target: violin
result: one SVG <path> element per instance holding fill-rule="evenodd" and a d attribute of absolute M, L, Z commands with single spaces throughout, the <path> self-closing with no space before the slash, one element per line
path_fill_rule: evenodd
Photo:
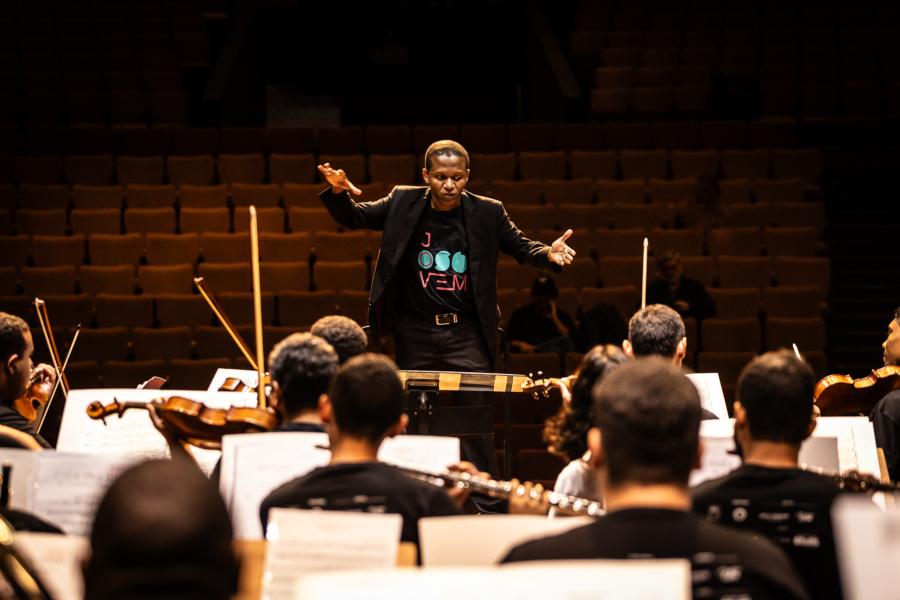
<path fill-rule="evenodd" d="M 231 434 L 260 432 L 269 430 L 279 425 L 281 421 L 280 415 L 270 408 L 248 407 L 231 407 L 227 409 L 217 409 L 208 407 L 200 402 L 174 396 L 167 399 L 151 402 L 160 418 L 179 439 L 198 448 L 216 450 L 221 449 L 222 436 Z M 129 409 L 147 409 L 148 404 L 136 402 L 120 402 L 116 399 L 105 407 L 98 401 L 92 402 L 87 408 L 87 413 L 90 418 L 103 421 L 104 426 L 106 417 L 115 414 L 121 418 L 124 412 Z"/>
<path fill-rule="evenodd" d="M 577 379 L 577 375 L 573 375 L 561 378 L 544 378 L 543 373 L 539 371 L 536 378 L 533 374 L 529 374 L 529 380 L 521 385 L 523 392 L 530 392 L 535 400 L 540 400 L 541 397 L 548 398 L 553 394 L 553 390 L 560 392 L 559 386 L 562 385 L 571 392 L 572 387 Z"/>
<path fill-rule="evenodd" d="M 814 399 L 821 411 L 822 416 L 843 416 L 861 414 L 868 415 L 885 395 L 894 390 L 900 388 L 900 367 L 893 364 L 874 370 L 866 377 L 854 379 L 848 375 L 828 375 L 817 383 L 814 390 Z"/>
<path fill-rule="evenodd" d="M 43 383 L 43 379 L 42 374 L 37 373 L 33 375 L 23 396 L 15 400 L 13 404 L 19 414 L 23 416 L 30 423 L 34 422 L 37 418 L 37 409 L 48 402 L 49 397 Z"/>

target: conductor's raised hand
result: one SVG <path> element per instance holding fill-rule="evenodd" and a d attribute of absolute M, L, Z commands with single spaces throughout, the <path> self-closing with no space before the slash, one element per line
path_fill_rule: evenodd
<path fill-rule="evenodd" d="M 341 193 L 346 190 L 351 190 L 355 195 L 359 195 L 363 192 L 350 182 L 345 172 L 341 169 L 334 169 L 328 162 L 323 165 L 319 165 L 318 169 L 332 187 L 335 193 Z"/>
<path fill-rule="evenodd" d="M 558 239 L 551 245 L 551 250 L 549 256 L 550 261 L 562 266 L 570 264 L 573 260 L 576 254 L 575 250 L 569 247 L 565 242 L 574 232 L 570 229 L 569 229 Z"/>

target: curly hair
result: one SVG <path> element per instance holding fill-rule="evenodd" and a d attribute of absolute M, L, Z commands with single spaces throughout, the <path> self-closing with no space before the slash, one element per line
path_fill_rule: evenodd
<path fill-rule="evenodd" d="M 546 420 L 543 432 L 543 438 L 549 451 L 571 461 L 581 457 L 587 450 L 587 432 L 594 424 L 593 403 L 591 392 L 595 384 L 611 369 L 625 362 L 628 358 L 620 347 L 612 345 L 598 345 L 591 349 L 584 357 L 576 373 L 577 378 L 572 388 L 570 406 L 563 404 L 555 415 Z"/>

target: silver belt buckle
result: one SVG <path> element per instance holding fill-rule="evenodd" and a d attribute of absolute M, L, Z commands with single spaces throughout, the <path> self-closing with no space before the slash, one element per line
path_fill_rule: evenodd
<path fill-rule="evenodd" d="M 458 323 L 458 317 L 456 313 L 447 313 L 449 314 L 437 315 L 435 317 L 436 325 L 440 326 L 444 326 Z M 452 321 L 449 320 L 442 322 L 442 317 L 452 317 Z"/>

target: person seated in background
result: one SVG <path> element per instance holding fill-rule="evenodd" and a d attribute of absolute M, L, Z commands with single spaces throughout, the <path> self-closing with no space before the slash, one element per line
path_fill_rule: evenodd
<path fill-rule="evenodd" d="M 349 359 L 366 351 L 368 339 L 364 330 L 353 320 L 347 317 L 338 315 L 330 315 L 321 318 L 312 325 L 310 333 L 323 339 L 331 345 L 338 354 L 340 365 Z"/>
<path fill-rule="evenodd" d="M 402 433 L 409 419 L 402 411 L 406 393 L 398 375 L 396 365 L 387 357 L 374 354 L 365 354 L 352 358 L 340 367 L 319 407 L 322 420 L 326 423 L 331 449 L 330 463 L 283 485 L 270 493 L 261 504 L 260 513 L 263 530 L 267 528 L 270 509 L 277 507 L 400 514 L 403 518 L 401 541 L 418 542 L 418 518 L 461 514 L 460 505 L 466 499 L 461 493 L 456 500 L 441 488 L 410 477 L 397 469 L 377 460 L 378 449 L 385 439 Z"/>
<path fill-rule="evenodd" d="M 569 461 L 557 477 L 554 492 L 591 500 L 598 500 L 594 471 L 589 467 L 590 453 L 587 446 L 587 434 L 594 422 L 592 390 L 597 381 L 614 368 L 629 359 L 618 346 L 606 345 L 595 347 L 585 355 L 575 374 L 575 380 L 570 394 L 564 384 L 560 386 L 563 394 L 563 402 L 558 413 L 547 420 L 543 433 L 544 442 L 548 444 L 549 451 L 562 457 Z M 555 509 L 551 509 L 551 517 L 559 513 Z"/>
<path fill-rule="evenodd" d="M 693 490 L 693 509 L 710 521 L 756 531 L 779 543 L 791 558 L 812 596 L 817 599 L 841 599 L 842 594 L 830 516 L 831 506 L 841 490 L 830 480 L 797 467 L 801 443 L 815 430 L 816 420 L 811 418 L 815 378 L 809 366 L 789 351 L 778 351 L 759 356 L 744 368 L 738 380 L 737 398 L 734 404 L 734 432 L 736 445 L 743 458 L 743 464 L 724 477 L 703 483 Z"/>
<path fill-rule="evenodd" d="M 531 290 L 532 302 L 514 310 L 511 316 L 506 330 L 513 350 L 519 352 L 535 353 L 550 352 L 562 354 L 575 351 L 573 336 L 575 332 L 575 325 L 571 317 L 563 310 L 557 308 L 555 301 L 559 294 L 557 287 L 553 279 L 546 275 L 540 275 L 534 281 Z"/>
<path fill-rule="evenodd" d="M 25 396 L 31 380 L 37 378 L 49 398 L 56 381 L 55 370 L 47 364 L 41 364 L 32 369 L 32 356 L 34 349 L 32 335 L 26 322 L 17 316 L 0 312 L 0 358 L 2 365 L 0 372 L 0 427 L 0 433 L 5 439 L 4 444 L 9 446 L 36 449 L 52 447 L 37 432 L 29 419 L 22 412 L 34 413 L 34 406 L 20 406 L 22 402 L 30 402 Z"/>
<path fill-rule="evenodd" d="M 878 402 L 870 413 L 869 418 L 873 425 L 877 446 L 883 450 L 889 474 L 892 481 L 900 481 L 900 390 L 893 390 L 888 393 Z M 883 351 L 883 363 L 885 367 L 900 364 L 900 308 L 896 308 L 893 318 L 889 324 L 886 338 L 882 345 Z"/>
<path fill-rule="evenodd" d="M 766 539 L 710 523 L 690 512 L 691 498 L 688 486 L 689 472 L 698 465 L 702 449 L 699 440 L 700 404 L 697 388 L 669 362 L 654 357 L 627 362 L 606 374 L 593 391 L 595 426 L 587 433 L 591 467 L 597 471 L 598 493 L 604 498 L 607 512 L 593 523 L 556 536 L 527 542 L 514 548 L 502 562 L 567 559 L 683 558 L 691 561 L 694 598 L 725 597 L 761 599 L 804 599 L 809 597 L 786 555 L 778 546 Z"/>
<path fill-rule="evenodd" d="M 152 599 L 181 600 L 229 600 L 238 590 L 239 560 L 232 550 L 232 526 L 225 504 L 215 487 L 198 469 L 180 461 L 158 460 L 145 462 L 125 472 L 111 485 L 98 507 L 90 537 L 90 555 L 83 566 L 86 600 Z"/>
<path fill-rule="evenodd" d="M 658 256 L 657 261 L 659 271 L 656 280 L 647 285 L 646 298 L 647 304 L 663 304 L 677 311 L 682 318 L 693 318 L 699 321 L 716 315 L 716 305 L 701 282 L 683 276 L 683 271 L 680 254 L 669 249 Z"/>

